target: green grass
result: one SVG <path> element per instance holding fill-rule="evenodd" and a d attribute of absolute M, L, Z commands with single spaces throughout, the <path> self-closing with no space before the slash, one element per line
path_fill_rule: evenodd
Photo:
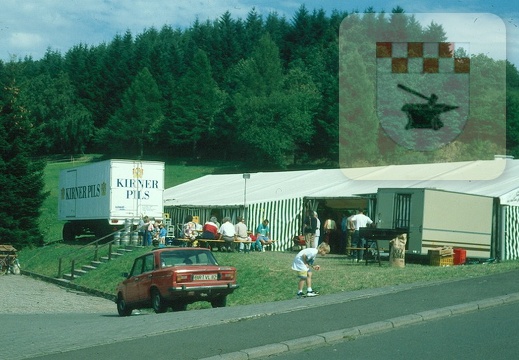
<path fill-rule="evenodd" d="M 475 277 L 505 272 L 519 269 L 519 261 L 509 261 L 500 263 L 459 266 L 439 267 L 409 263 L 403 268 L 390 267 L 387 261 L 383 261 L 381 267 L 374 263 L 367 266 L 363 263 L 355 264 L 341 256 L 329 255 L 317 259 L 316 263 L 321 265 L 322 269 L 314 274 L 314 288 L 325 294 L 329 294 L 394 285 L 422 282 L 424 283 Z M 254 252 L 249 254 L 235 253 L 217 253 L 214 254 L 221 265 L 232 265 L 238 269 L 238 282 L 241 287 L 228 298 L 228 306 L 285 300 L 294 298 L 297 288 L 297 279 L 294 271 L 290 269 L 295 252 Z M 58 268 L 57 257 L 76 255 L 83 260 L 78 260 L 78 265 L 87 264 L 93 257 L 93 248 L 89 248 L 88 257 L 78 251 L 79 246 L 58 244 L 38 249 L 29 249 L 19 252 L 22 269 L 50 276 L 56 276 Z M 144 248 L 138 248 L 133 252 L 103 265 L 96 270 L 73 281 L 77 284 L 113 295 L 116 285 L 122 280 L 121 273 L 130 271 L 134 258 L 149 250 Z M 200 302 L 189 306 L 189 309 L 211 307 L 206 303 Z M 107 255 L 100 250 L 100 256 Z"/>

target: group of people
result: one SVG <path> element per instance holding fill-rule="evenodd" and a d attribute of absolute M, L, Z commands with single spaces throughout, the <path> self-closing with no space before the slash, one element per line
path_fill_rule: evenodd
<path fill-rule="evenodd" d="M 188 215 L 183 226 L 183 237 L 190 240 L 204 242 L 204 240 L 223 240 L 224 242 L 213 247 L 223 252 L 234 252 L 236 249 L 236 244 L 239 243 L 238 251 L 265 251 L 265 247 L 272 245 L 273 241 L 270 237 L 269 221 L 265 219 L 256 229 L 255 233 L 249 232 L 244 218 L 240 216 L 237 219 L 237 223 L 233 224 L 230 217 L 223 217 L 221 226 L 216 216 L 212 216 L 201 228 L 197 228 L 198 225 L 193 221 L 193 216 Z"/>
<path fill-rule="evenodd" d="M 162 222 L 158 221 L 155 221 L 147 216 L 142 217 L 137 226 L 139 238 L 139 242 L 144 246 L 151 246 L 155 242 L 159 245 L 165 245 L 166 241 L 167 230 Z"/>
<path fill-rule="evenodd" d="M 321 222 L 316 211 L 310 209 L 305 212 L 305 217 L 303 221 L 303 233 L 305 240 L 305 244 L 307 248 L 317 248 L 320 243 L 324 243 L 328 244 L 334 253 L 344 254 L 358 261 L 363 259 L 364 251 L 359 249 L 365 247 L 365 239 L 360 238 L 360 228 L 372 226 L 375 223 L 365 214 L 363 209 L 359 209 L 354 213 L 344 213 L 340 225 L 339 229 L 335 220 L 331 217 L 327 218 L 324 222 L 322 229 L 324 236 L 321 240 Z"/>

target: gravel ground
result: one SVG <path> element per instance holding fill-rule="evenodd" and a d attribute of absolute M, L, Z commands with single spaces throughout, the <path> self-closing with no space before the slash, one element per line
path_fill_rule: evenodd
<path fill-rule="evenodd" d="M 11 274 L 9 275 L 0 275 L 0 292 L 2 295 L 0 310 L 0 314 L 33 314 L 38 313 L 42 314 L 63 313 L 115 313 L 117 312 L 115 303 L 109 300 L 84 293 L 35 279 L 28 276 Z"/>

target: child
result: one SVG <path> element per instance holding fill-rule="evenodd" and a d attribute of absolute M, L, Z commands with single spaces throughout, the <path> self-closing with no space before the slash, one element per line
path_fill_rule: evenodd
<path fill-rule="evenodd" d="M 159 226 L 159 231 L 158 235 L 159 239 L 159 245 L 165 245 L 166 240 L 167 230 L 162 223 Z"/>
<path fill-rule="evenodd" d="M 312 289 L 312 283 L 311 279 L 312 275 L 312 269 L 318 271 L 321 267 L 318 265 L 313 265 L 314 261 L 318 254 L 322 256 L 330 252 L 330 248 L 328 244 L 322 243 L 316 248 L 307 248 L 300 251 L 296 256 L 293 262 L 292 267 L 293 270 L 297 271 L 299 280 L 298 285 L 298 289 L 297 296 L 301 297 L 304 295 L 302 290 L 306 281 L 307 289 L 306 297 L 307 296 L 311 297 L 319 294 Z"/>

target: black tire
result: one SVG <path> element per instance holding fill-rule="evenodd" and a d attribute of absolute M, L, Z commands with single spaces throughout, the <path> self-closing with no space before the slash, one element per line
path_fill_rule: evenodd
<path fill-rule="evenodd" d="M 226 305 L 227 296 L 223 296 L 216 298 L 212 300 L 211 299 L 211 304 L 213 308 L 225 307 Z"/>
<path fill-rule="evenodd" d="M 132 312 L 132 310 L 131 308 L 127 306 L 126 302 L 122 296 L 123 295 L 119 294 L 117 300 L 117 310 L 119 315 L 123 317 L 128 316 L 130 316 Z"/>
<path fill-rule="evenodd" d="M 75 233 L 75 229 L 74 224 L 68 222 L 64 224 L 62 233 L 63 241 L 66 242 L 73 242 L 75 239 L 76 234 Z"/>
<path fill-rule="evenodd" d="M 167 306 L 164 301 L 160 293 L 157 289 L 153 289 L 151 293 L 151 298 L 153 310 L 157 313 L 162 313 L 166 312 L 168 307 Z"/>

